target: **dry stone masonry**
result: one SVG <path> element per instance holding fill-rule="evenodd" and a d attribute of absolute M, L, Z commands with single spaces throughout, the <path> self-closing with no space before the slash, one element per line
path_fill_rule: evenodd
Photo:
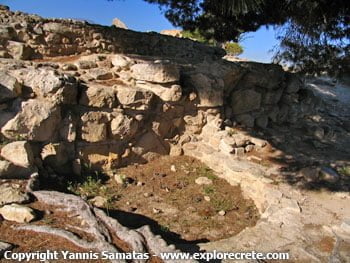
<path fill-rule="evenodd" d="M 315 100 L 297 76 L 284 72 L 280 66 L 250 62 L 236 63 L 222 60 L 223 50 L 206 46 L 190 40 L 184 40 L 152 33 L 141 33 L 114 27 L 106 27 L 73 20 L 44 19 L 37 16 L 10 11 L 5 7 L 0 8 L 0 28 L 1 84 L 1 133 L 5 142 L 13 142 L 23 146 L 18 153 L 31 161 L 30 167 L 41 169 L 49 167 L 56 173 L 79 171 L 77 164 L 84 165 L 109 173 L 115 168 L 134 162 L 143 162 L 162 154 L 181 154 L 183 145 L 191 141 L 194 135 L 200 135 L 212 121 L 219 127 L 227 129 L 237 122 L 247 127 L 265 127 L 271 123 L 295 122 L 315 108 Z M 241 155 L 252 150 L 253 143 L 236 142 L 234 136 L 222 140 L 216 146 L 225 151 Z M 6 147 L 2 150 L 3 168 L 0 176 L 17 176 L 10 173 L 12 164 L 28 169 L 30 166 L 19 165 L 6 155 Z M 209 132 L 207 139 L 214 140 Z M 27 157 L 22 155 L 32 149 Z"/>

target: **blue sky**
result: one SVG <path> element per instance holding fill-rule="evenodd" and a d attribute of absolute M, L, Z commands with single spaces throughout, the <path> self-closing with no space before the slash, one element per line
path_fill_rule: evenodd
<path fill-rule="evenodd" d="M 110 25 L 113 18 L 117 17 L 127 25 L 129 29 L 140 31 L 154 31 L 158 32 L 164 29 L 173 29 L 174 27 L 164 17 L 158 6 L 149 4 L 142 0 L 119 0 L 115 1 L 99 0 L 0 0 L 0 4 L 8 5 L 14 11 L 18 10 L 29 13 L 34 13 L 44 17 L 73 18 L 91 20 L 96 23 L 106 25 Z M 279 42 L 276 41 L 274 31 L 263 28 L 256 32 L 247 34 L 246 38 L 241 43 L 245 50 L 241 57 L 262 62 L 270 62 L 272 54 L 268 52 Z"/>

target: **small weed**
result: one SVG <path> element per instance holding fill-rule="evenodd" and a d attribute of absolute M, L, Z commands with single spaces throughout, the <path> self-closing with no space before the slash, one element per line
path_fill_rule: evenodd
<path fill-rule="evenodd" d="M 90 197 L 99 195 L 100 192 L 103 185 L 100 179 L 95 178 L 91 176 L 88 176 L 85 182 L 75 184 L 71 182 L 68 183 L 68 190 L 75 194 L 86 197 Z"/>
<path fill-rule="evenodd" d="M 170 232 L 169 226 L 164 225 L 160 225 L 160 230 L 163 232 Z"/>
<path fill-rule="evenodd" d="M 231 137 L 236 134 L 238 134 L 238 132 L 237 131 L 233 129 L 229 129 L 227 132 L 227 135 Z"/>
<path fill-rule="evenodd" d="M 219 197 L 215 198 L 212 198 L 211 201 L 210 201 L 213 207 L 217 212 L 222 210 L 225 211 L 229 211 L 233 209 L 234 205 L 231 201 L 224 198 L 220 198 Z"/>
<path fill-rule="evenodd" d="M 205 194 L 209 195 L 214 193 L 215 192 L 215 188 L 214 187 L 210 185 L 211 186 L 205 186 L 203 190 Z"/>
<path fill-rule="evenodd" d="M 214 180 L 218 178 L 214 175 L 214 171 L 208 167 L 206 166 L 201 166 L 196 169 L 196 171 L 197 175 L 201 177 L 207 177 L 209 179 Z"/>
<path fill-rule="evenodd" d="M 338 173 L 339 173 L 344 176 L 350 176 L 350 166 L 345 166 L 341 167 L 337 169 Z"/>

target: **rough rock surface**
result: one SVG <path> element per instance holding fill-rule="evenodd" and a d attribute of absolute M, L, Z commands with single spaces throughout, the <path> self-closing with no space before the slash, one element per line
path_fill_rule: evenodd
<path fill-rule="evenodd" d="M 9 204 L 11 205 L 6 205 L 0 208 L 0 214 L 5 220 L 14 221 L 20 223 L 27 223 L 33 221 L 36 217 L 35 212 L 30 208 L 22 205 L 14 204 Z"/>
<path fill-rule="evenodd" d="M 16 188 L 13 186 L 5 184 L 1 184 L 3 185 L 0 185 L 0 194 L 1 192 L 0 199 L 0 206 L 8 204 L 15 203 L 21 204 L 26 202 L 30 200 L 30 198 L 28 194 L 21 191 L 20 189 Z"/>

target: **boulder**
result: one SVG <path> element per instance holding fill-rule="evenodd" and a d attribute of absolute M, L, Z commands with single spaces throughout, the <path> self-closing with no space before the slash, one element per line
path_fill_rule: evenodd
<path fill-rule="evenodd" d="M 138 80 L 136 87 L 146 90 L 150 91 L 156 95 L 162 100 L 166 102 L 175 102 L 180 100 L 182 96 L 182 89 L 180 85 L 172 85 L 169 87 L 162 86 L 162 85 L 144 82 L 139 82 Z"/>
<path fill-rule="evenodd" d="M 30 208 L 22 205 L 14 204 L 10 204 L 12 205 L 6 205 L 0 208 L 0 213 L 1 215 L 5 220 L 12 221 L 20 223 L 28 223 L 32 221 L 36 218 L 36 215 L 33 209 Z"/>
<path fill-rule="evenodd" d="M 117 91 L 117 98 L 120 104 L 121 104 L 125 107 L 131 108 L 139 110 L 146 110 L 150 108 L 150 105 L 154 95 L 153 94 L 152 92 L 144 90 L 126 86 L 118 86 L 116 85 L 115 87 Z"/>
<path fill-rule="evenodd" d="M 32 58 L 34 54 L 34 50 L 31 47 L 24 43 L 13 41 L 8 41 L 6 47 L 8 52 L 14 59 L 23 60 L 31 59 Z"/>
<path fill-rule="evenodd" d="M 31 148 L 28 142 L 24 141 L 16 141 L 5 145 L 1 150 L 1 156 L 5 159 L 9 161 L 18 166 L 22 167 L 27 168 L 31 167 L 34 163 L 34 156 Z"/>
<path fill-rule="evenodd" d="M 137 142 L 133 148 L 133 152 L 138 156 L 142 156 L 147 153 L 154 153 L 162 155 L 166 155 L 168 154 L 170 149 L 169 148 L 154 132 L 147 132 L 139 138 Z"/>
<path fill-rule="evenodd" d="M 25 86 L 31 87 L 35 94 L 40 97 L 44 98 L 48 97 L 52 97 L 56 103 L 61 102 L 67 104 L 76 104 L 77 90 L 77 82 L 75 78 L 70 76 L 59 74 L 56 70 L 45 68 L 41 69 L 36 69 L 38 70 L 31 69 L 24 71 L 22 70 L 20 71 L 21 77 Z"/>
<path fill-rule="evenodd" d="M 248 69 L 248 73 L 243 77 L 239 84 L 247 88 L 251 88 L 255 87 L 264 88 L 269 90 L 278 88 L 283 81 L 285 77 L 284 72 L 280 66 L 275 64 L 265 64 L 253 62 L 247 62 L 246 65 Z"/>
<path fill-rule="evenodd" d="M 113 117 L 112 121 L 111 122 L 111 131 L 113 136 L 120 139 L 125 139 L 133 137 L 136 133 L 138 129 L 138 122 L 134 119 L 133 118 L 126 115 L 124 115 L 120 113 Z"/>
<path fill-rule="evenodd" d="M 5 102 L 14 98 L 18 97 L 21 93 L 22 89 L 22 85 L 17 81 L 17 79 L 9 75 L 5 72 L 1 71 L 0 74 L 0 103 Z"/>
<path fill-rule="evenodd" d="M 239 90 L 232 93 L 231 100 L 231 104 L 233 112 L 233 114 L 238 115 L 236 114 L 241 114 L 250 112 L 254 110 L 258 110 L 260 108 L 261 102 L 261 94 L 251 89 L 246 89 L 248 90 Z"/>
<path fill-rule="evenodd" d="M 79 69 L 88 69 L 97 68 L 97 63 L 91 60 L 81 60 L 77 62 L 76 65 Z"/>
<path fill-rule="evenodd" d="M 99 80 L 108 80 L 113 78 L 113 73 L 111 71 L 101 68 L 92 68 L 87 71 L 88 77 L 89 75 L 92 79 Z"/>
<path fill-rule="evenodd" d="M 114 67 L 122 69 L 126 69 L 130 67 L 132 65 L 132 61 L 127 57 L 117 54 L 116 54 L 111 57 L 111 62 Z"/>
<path fill-rule="evenodd" d="M 25 179 L 29 178 L 33 171 L 34 173 L 35 169 L 31 168 L 26 168 L 14 165 L 14 164 L 6 160 L 0 160 L 0 179 Z"/>
<path fill-rule="evenodd" d="M 0 206 L 6 205 L 7 204 L 16 203 L 21 204 L 26 202 L 30 200 L 30 198 L 28 194 L 26 193 L 24 193 L 19 189 L 7 184 L 4 184 L 0 185 L 0 194 L 1 192 L 0 199 Z"/>
<path fill-rule="evenodd" d="M 31 99 L 21 103 L 21 110 L 11 119 L 2 127 L 1 131 L 4 136 L 9 139 L 15 140 L 19 137 L 27 140 L 40 141 L 46 141 L 52 138 L 59 124 L 61 119 L 60 108 L 47 100 Z"/>
<path fill-rule="evenodd" d="M 116 91 L 113 87 L 100 85 L 101 84 L 92 84 L 82 91 L 81 97 L 79 101 L 80 104 L 87 106 L 101 108 L 112 108 L 116 106 L 117 104 L 116 95 Z"/>
<path fill-rule="evenodd" d="M 179 70 L 177 66 L 172 64 L 152 63 L 139 63 L 141 64 L 136 64 L 131 67 L 132 72 L 133 76 L 136 80 L 140 80 L 158 83 L 165 83 L 178 82 L 180 78 L 180 74 Z"/>
<path fill-rule="evenodd" d="M 188 79 L 184 85 L 192 87 L 197 91 L 199 99 L 199 105 L 197 106 L 204 107 L 215 107 L 223 105 L 224 89 L 224 82 L 221 80 L 211 78 L 201 73 L 190 75 Z"/>
<path fill-rule="evenodd" d="M 82 123 L 81 134 L 81 138 L 86 141 L 91 142 L 96 142 L 105 141 L 107 138 L 107 124 L 109 120 L 109 117 L 107 113 L 103 112 L 86 112 L 81 118 Z"/>

